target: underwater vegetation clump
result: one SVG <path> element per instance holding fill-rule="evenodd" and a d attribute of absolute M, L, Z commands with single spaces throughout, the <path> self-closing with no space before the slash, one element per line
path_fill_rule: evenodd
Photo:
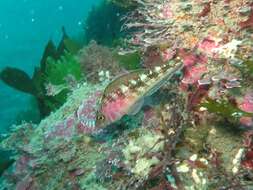
<path fill-rule="evenodd" d="M 121 28 L 124 22 L 121 18 L 124 15 L 128 12 L 129 8 L 130 7 L 123 7 L 110 1 L 103 0 L 100 4 L 99 6 L 93 7 L 88 16 L 85 23 L 85 39 L 88 44 L 91 40 L 95 40 L 99 45 L 113 46 L 117 45 L 121 43 L 121 39 L 125 37 L 126 33 L 121 31 Z"/>
<path fill-rule="evenodd" d="M 252 81 L 253 63 L 252 21 L 253 15 L 253 2 L 249 0 L 214 1 L 140 0 L 122 1 L 116 0 L 112 2 L 128 7 L 134 4 L 134 8 L 129 8 L 128 17 L 123 26 L 127 34 L 128 46 L 106 47 L 98 42 L 92 41 L 82 48 L 74 48 L 73 43 L 60 43 L 66 48 L 56 48 L 50 42 L 46 48 L 51 58 L 43 59 L 39 72 L 46 83 L 36 83 L 41 87 L 47 85 L 43 92 L 51 93 L 52 98 L 68 90 L 62 104 L 56 108 L 38 124 L 26 123 L 13 127 L 11 132 L 0 144 L 3 149 L 13 151 L 13 165 L 3 173 L 1 189 L 38 189 L 133 190 L 214 190 L 218 189 L 245 190 L 253 189 L 253 85 Z M 32 81 L 25 73 L 18 71 L 25 81 Z M 22 91 L 32 91 L 19 86 L 16 87 Z M 6 83 L 13 85 L 12 81 L 6 79 Z M 67 51 L 70 44 L 72 51 Z M 63 52 L 58 55 L 59 49 Z"/>
<path fill-rule="evenodd" d="M 31 77 L 23 71 L 17 68 L 7 67 L 2 70 L 0 74 L 0 77 L 3 82 L 17 90 L 30 94 L 35 97 L 37 101 L 41 117 L 42 118 L 48 115 L 51 111 L 55 110 L 61 106 L 66 100 L 67 95 L 71 90 L 72 86 L 77 84 L 80 80 L 84 78 L 79 61 L 78 60 L 77 55 L 73 55 L 79 50 L 79 45 L 69 38 L 63 27 L 63 37 L 57 48 L 54 44 L 50 39 L 46 46 L 40 62 L 40 67 L 36 68 L 35 69 L 32 77 Z"/>
<path fill-rule="evenodd" d="M 88 81 L 91 82 L 101 82 L 107 79 L 105 78 L 110 79 L 110 77 L 117 76 L 120 72 L 121 71 L 120 66 L 117 60 L 113 57 L 113 53 L 112 52 L 109 48 L 104 46 L 98 45 L 96 41 L 91 41 L 88 45 L 88 46 L 83 48 L 80 52 L 80 56 L 79 56 L 81 67 L 86 76 Z"/>
<path fill-rule="evenodd" d="M 106 46 L 98 45 L 96 41 L 91 41 L 88 45 L 81 49 L 79 53 L 79 60 L 81 67 L 82 72 L 85 73 L 85 78 L 86 76 L 87 81 L 94 83 L 98 83 L 115 77 L 124 72 L 124 70 L 132 70 L 140 68 L 140 63 L 141 59 L 140 57 L 140 53 L 136 52 L 130 52 L 122 55 L 118 53 L 118 49 L 110 48 Z"/>
<path fill-rule="evenodd" d="M 117 5 L 122 7 L 129 8 L 136 8 L 137 4 L 138 3 L 132 0 L 110 0 L 108 1 L 112 2 Z"/>

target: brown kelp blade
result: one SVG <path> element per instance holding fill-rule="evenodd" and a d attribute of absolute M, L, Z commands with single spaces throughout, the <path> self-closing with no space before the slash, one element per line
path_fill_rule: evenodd
<path fill-rule="evenodd" d="M 28 74 L 23 71 L 19 69 L 10 67 L 5 67 L 0 73 L 0 78 L 3 82 L 12 87 L 23 92 L 28 93 L 34 95 L 36 95 L 36 89 L 31 78 L 30 78 Z"/>
<path fill-rule="evenodd" d="M 0 150 L 0 177 L 4 172 L 6 170 L 13 164 L 14 161 L 15 160 L 11 159 L 11 155 L 13 154 L 9 153 L 11 152 L 5 151 Z"/>

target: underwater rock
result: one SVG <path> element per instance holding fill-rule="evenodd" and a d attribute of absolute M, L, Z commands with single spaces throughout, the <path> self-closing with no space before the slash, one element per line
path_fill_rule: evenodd
<path fill-rule="evenodd" d="M 205 143 L 206 143 L 206 139 L 210 130 L 210 127 L 208 126 L 197 126 L 195 127 L 191 127 L 186 129 L 184 133 L 184 135 L 185 137 L 183 142 L 181 143 L 185 143 L 184 146 L 187 147 L 187 151 L 185 150 L 186 148 L 182 148 L 183 152 L 181 152 L 179 148 L 178 152 L 179 156 L 181 153 L 182 155 L 185 159 L 185 153 L 188 157 L 190 153 L 191 155 L 191 151 L 194 152 L 194 153 L 203 151 Z"/>
<path fill-rule="evenodd" d="M 88 46 L 83 48 L 80 52 L 79 58 L 82 69 L 85 74 L 86 77 L 89 82 L 96 83 L 103 82 L 99 80 L 99 73 L 102 71 L 107 72 L 108 70 L 109 74 L 107 80 L 111 79 L 111 77 L 114 77 L 121 73 L 121 69 L 118 62 L 114 57 L 110 49 L 106 47 L 99 45 L 94 41 L 91 41 Z"/>
<path fill-rule="evenodd" d="M 249 12 L 249 16 L 247 20 L 245 21 L 240 22 L 239 24 L 241 28 L 242 29 L 249 28 L 253 26 L 253 4 L 251 1 L 251 4 L 247 7 L 250 11 Z M 242 13 L 242 11 L 239 12 Z"/>
<path fill-rule="evenodd" d="M 93 169 L 92 168 L 100 158 L 104 158 L 102 153 L 99 150 L 100 145 L 98 144 L 91 145 L 91 141 L 84 135 L 93 131 L 94 126 L 89 126 L 86 122 L 85 114 L 92 114 L 92 110 L 94 110 L 94 117 L 96 113 L 95 111 L 96 101 L 99 101 L 101 93 L 96 94 L 96 92 L 104 88 L 102 85 L 94 86 L 84 84 L 76 89 L 61 108 L 42 121 L 39 125 L 24 124 L 13 128 L 13 133 L 6 139 L 1 142 L 1 147 L 5 149 L 11 149 L 16 153 L 15 158 L 14 169 L 9 174 L 5 173 L 4 175 L 8 176 L 9 175 L 16 176 L 16 180 L 10 182 L 7 177 L 5 183 L 11 188 L 19 188 L 28 187 L 32 189 L 36 188 L 40 189 L 44 187 L 48 189 L 55 188 L 66 187 L 67 183 L 73 180 L 69 173 L 69 170 L 83 169 L 84 171 Z M 82 131 L 78 130 L 78 122 L 85 124 L 82 129 Z M 21 180 L 23 176 L 27 176 L 27 179 Z M 86 127 L 91 127 L 92 130 L 88 129 L 83 129 Z M 61 182 L 62 180 L 66 182 Z"/>
<path fill-rule="evenodd" d="M 136 159 L 136 155 L 140 158 L 146 154 L 148 152 L 153 151 L 151 152 L 156 152 L 162 149 L 163 147 L 163 142 L 156 144 L 161 137 L 162 139 L 162 136 L 151 131 L 144 129 L 140 130 L 142 131 L 136 131 L 135 133 L 143 134 L 139 137 L 136 138 L 138 139 L 133 139 L 128 142 L 128 144 L 123 151 L 126 161 L 126 163 L 130 163 L 132 159 L 133 160 Z"/>
<path fill-rule="evenodd" d="M 168 43 L 172 48 L 175 43 L 181 42 L 178 48 L 189 49 L 194 49 L 194 47 L 199 47 L 205 53 L 213 56 L 213 50 L 227 41 L 233 41 L 233 39 L 240 39 L 247 38 L 247 31 L 243 29 L 239 35 L 236 31 L 238 30 L 250 27 L 250 21 L 253 14 L 243 15 L 238 10 L 245 7 L 251 7 L 252 2 L 248 1 L 233 1 L 226 4 L 226 1 L 212 2 L 204 2 L 191 0 L 186 2 L 182 1 L 178 2 L 177 0 L 160 2 L 159 0 L 152 1 L 152 3 L 145 0 L 143 1 L 135 1 L 138 5 L 137 9 L 132 11 L 133 13 L 128 20 L 125 27 L 130 29 L 136 31 L 135 36 L 131 39 L 138 38 L 138 42 L 137 46 L 146 48 L 153 45 Z M 184 27 L 186 23 L 192 26 L 190 30 L 185 31 Z M 167 12 L 167 17 L 163 15 Z M 185 32 L 181 34 L 182 30 Z"/>
<path fill-rule="evenodd" d="M 244 111 L 246 112 L 253 113 L 253 93 L 249 92 L 251 93 L 248 93 L 244 96 L 243 101 L 243 102 L 239 104 L 239 108 Z"/>
<path fill-rule="evenodd" d="M 151 166 L 153 166 L 159 163 L 160 161 L 156 158 L 154 157 L 150 159 L 145 158 L 141 158 L 136 160 L 136 164 L 134 168 L 131 170 L 135 175 L 144 177 L 149 175 L 147 174 L 149 174 L 151 170 Z"/>
<path fill-rule="evenodd" d="M 228 173 L 234 173 L 236 169 L 235 168 L 240 166 L 236 165 L 235 164 L 233 160 L 237 157 L 236 156 L 242 147 L 242 134 L 238 133 L 239 132 L 228 131 L 226 127 L 224 126 L 221 126 L 217 127 L 212 127 L 207 138 L 207 143 L 210 147 L 211 149 L 216 151 L 220 153 L 221 155 L 221 164 L 225 169 Z M 240 157 L 239 159 L 239 164 L 240 162 Z"/>
<path fill-rule="evenodd" d="M 102 46 L 93 41 L 79 52 L 78 56 L 83 68 L 82 72 L 86 74 L 88 83 L 75 83 L 72 77 L 67 78 L 73 88 L 64 104 L 37 125 L 27 123 L 14 127 L 12 133 L 1 144 L 2 148 L 15 151 L 13 170 L 4 172 L 3 179 L 3 188 L 10 189 L 97 189 L 138 190 L 183 189 L 187 190 L 240 189 L 245 186 L 250 188 L 252 163 L 252 131 L 248 130 L 248 137 L 243 137 L 239 121 L 246 123 L 252 122 L 252 77 L 252 59 L 251 26 L 252 8 L 249 0 L 237 1 L 187 1 L 133 0 L 127 1 L 115 0 L 114 2 L 128 6 L 132 3 L 137 6 L 130 9 L 124 29 L 128 27 L 134 44 L 126 50 L 129 54 L 115 54 L 119 49 L 110 49 Z M 95 122 L 101 112 L 100 108 L 114 98 L 110 93 L 120 87 L 124 94 L 128 90 L 132 96 L 137 88 L 143 90 L 148 75 L 138 75 L 138 86 L 133 76 L 132 87 L 123 85 L 120 77 L 112 82 L 113 86 L 106 86 L 110 80 L 122 72 L 122 67 L 131 69 L 139 67 L 139 60 L 143 61 L 142 66 L 155 69 L 149 75 L 159 76 L 162 68 L 157 65 L 181 59 L 184 72 L 178 72 L 160 89 L 165 80 L 159 81 L 156 77 L 152 78 L 157 93 L 150 97 L 153 104 L 125 113 L 118 113 L 121 104 L 109 106 L 106 111 L 112 116 L 121 116 L 103 125 L 104 129 L 99 129 Z M 59 77 L 65 83 L 65 71 L 61 69 L 51 72 L 50 82 Z M 92 14 L 103 16 L 104 12 L 96 13 L 92 12 L 90 18 L 90 24 L 96 24 L 97 19 Z M 54 53 L 53 44 L 48 44 L 48 49 Z M 72 63 L 72 59 L 61 60 Z M 109 23 L 108 30 L 112 29 Z M 147 94 L 141 94 L 142 98 Z M 70 53 L 71 57 L 76 57 Z M 42 85 L 37 81 L 37 85 Z"/>

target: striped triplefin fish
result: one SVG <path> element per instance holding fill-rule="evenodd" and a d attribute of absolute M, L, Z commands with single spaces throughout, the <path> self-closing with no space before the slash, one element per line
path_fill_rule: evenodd
<path fill-rule="evenodd" d="M 118 77 L 108 85 L 104 91 L 103 96 L 101 100 L 99 109 L 96 115 L 96 127 L 101 128 L 105 127 L 110 124 L 121 119 L 125 115 L 134 115 L 139 112 L 144 102 L 145 97 L 147 97 L 151 95 L 155 92 L 171 78 L 175 72 L 180 71 L 183 67 L 183 63 L 179 59 L 175 60 L 172 60 L 168 63 L 161 66 L 157 66 L 152 69 L 142 69 L 136 70 Z"/>

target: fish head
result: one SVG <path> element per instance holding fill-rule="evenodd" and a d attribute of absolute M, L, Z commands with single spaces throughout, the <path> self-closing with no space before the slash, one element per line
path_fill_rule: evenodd
<path fill-rule="evenodd" d="M 128 114 L 129 107 L 130 107 L 135 101 L 133 96 L 121 96 L 117 95 L 115 99 L 111 99 L 111 97 L 110 96 L 106 98 L 106 101 L 104 101 L 97 113 L 96 116 L 96 127 L 99 128 L 103 128 L 121 119 L 124 115 Z"/>
<path fill-rule="evenodd" d="M 136 96 L 134 94 L 130 88 L 126 83 L 133 78 L 134 78 L 138 77 L 139 73 L 144 71 L 133 71 L 132 73 L 128 73 L 120 76 L 118 77 L 109 84 L 104 91 L 103 96 L 100 102 L 100 106 L 98 110 L 97 109 L 96 120 L 96 128 L 103 128 L 121 119 L 121 117 L 128 113 L 129 108 L 135 101 Z"/>
<path fill-rule="evenodd" d="M 96 122 L 95 124 L 96 128 L 100 128 L 98 129 L 104 128 L 111 123 L 102 112 L 98 111 L 96 115 Z"/>

